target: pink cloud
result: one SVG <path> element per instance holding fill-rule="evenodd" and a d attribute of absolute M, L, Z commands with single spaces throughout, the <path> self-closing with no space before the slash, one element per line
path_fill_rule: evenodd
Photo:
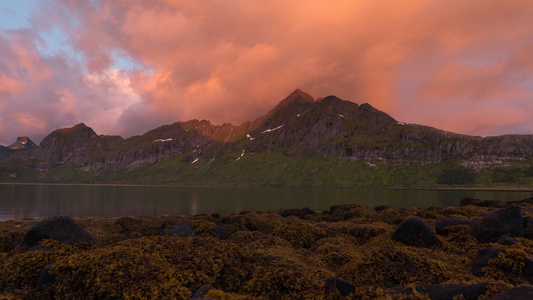
<path fill-rule="evenodd" d="M 533 92 L 533 20 L 533 7 L 526 1 L 487 2 L 483 1 L 307 1 L 214 1 L 128 0 L 104 1 L 62 0 L 45 2 L 32 22 L 33 30 L 3 33 L 0 51 L 0 90 L 3 131 L 15 130 L 14 135 L 32 135 L 32 132 L 21 132 L 16 125 L 16 113 L 31 113 L 45 125 L 39 136 L 58 127 L 72 126 L 74 122 L 85 122 L 99 133 L 129 135 L 140 134 L 159 125 L 196 118 L 210 120 L 216 123 L 231 122 L 236 124 L 263 114 L 297 87 L 318 98 L 332 94 L 359 103 L 367 102 L 402 121 L 425 124 L 457 132 L 483 135 L 516 132 L 533 133 L 533 122 L 526 117 L 533 107 L 528 104 Z M 38 33 L 52 29 L 56 25 L 68 38 L 70 50 L 47 57 L 39 54 L 35 43 L 43 43 Z M 117 52 L 125 54 L 145 69 L 123 71 L 111 70 Z"/>

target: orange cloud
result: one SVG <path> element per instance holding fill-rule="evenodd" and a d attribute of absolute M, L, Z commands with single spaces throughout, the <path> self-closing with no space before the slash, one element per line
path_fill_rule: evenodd
<path fill-rule="evenodd" d="M 516 0 L 502 2 L 472 1 L 297 1 L 257 1 L 127 0 L 105 1 L 62 0 L 45 2 L 33 20 L 33 32 L 11 33 L 1 41 L 0 54 L 9 53 L 0 60 L 0 96 L 13 103 L 41 95 L 40 100 L 27 101 L 42 111 L 41 117 L 51 130 L 60 123 L 63 128 L 68 121 L 85 122 L 101 133 L 140 134 L 159 125 L 192 118 L 207 119 L 219 124 L 225 122 L 239 123 L 263 114 L 294 89 L 299 88 L 318 98 L 332 94 L 359 103 L 367 102 L 405 122 L 427 124 L 447 130 L 473 134 L 533 133 L 533 123 L 526 116 L 533 108 L 528 104 L 533 92 L 533 8 L 528 1 Z M 57 25 L 68 37 L 69 46 L 75 53 L 65 52 L 52 57 L 40 56 L 35 45 L 39 31 L 49 30 Z M 146 70 L 117 71 L 112 69 L 117 52 L 124 53 Z M 71 106 L 59 105 L 62 96 L 53 91 L 68 91 Z M 43 103 L 58 103 L 54 107 L 64 113 L 48 111 Z M 7 112 L 29 109 L 24 105 L 18 104 Z M 27 71 L 24 80 L 16 69 L 22 65 Z M 3 105 L 1 109 L 5 120 L 9 119 Z"/>

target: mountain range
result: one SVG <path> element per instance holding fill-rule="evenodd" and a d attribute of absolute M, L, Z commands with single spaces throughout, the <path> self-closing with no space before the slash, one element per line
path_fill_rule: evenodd
<path fill-rule="evenodd" d="M 142 135 L 125 139 L 119 136 L 99 135 L 83 123 L 53 131 L 37 146 L 26 136 L 8 147 L 0 146 L 0 181 L 106 183 L 130 183 L 208 185 L 291 186 L 386 187 L 436 187 L 454 184 L 482 187 L 498 185 L 529 186 L 533 181 L 531 162 L 533 155 L 533 135 L 508 135 L 488 137 L 471 136 L 449 132 L 426 126 L 399 122 L 389 115 L 366 104 L 358 104 L 331 96 L 316 100 L 302 90 L 295 90 L 265 115 L 237 126 L 230 124 L 214 125 L 205 120 L 194 120 L 161 126 Z"/>

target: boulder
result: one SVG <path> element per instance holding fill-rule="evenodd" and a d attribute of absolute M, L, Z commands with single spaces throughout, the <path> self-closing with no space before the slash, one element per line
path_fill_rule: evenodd
<path fill-rule="evenodd" d="M 525 277 L 533 277 L 533 255 L 528 255 L 524 260 L 524 265 L 522 270 Z"/>
<path fill-rule="evenodd" d="M 204 297 L 210 290 L 215 289 L 213 286 L 207 285 L 203 285 L 195 291 L 194 295 L 192 296 L 191 300 L 198 300 L 202 299 L 206 300 L 211 298 L 204 298 Z"/>
<path fill-rule="evenodd" d="M 533 299 L 533 285 L 523 284 L 521 284 L 510 289 L 495 295 L 487 299 L 492 300 L 526 300 Z"/>
<path fill-rule="evenodd" d="M 433 230 L 426 224 L 420 219 L 416 217 L 408 217 L 399 224 L 393 234 L 392 239 L 396 241 L 399 241 L 409 246 L 428 247 L 432 246 L 435 242 L 435 234 Z"/>
<path fill-rule="evenodd" d="M 336 278 L 331 277 L 326 279 L 325 284 L 325 298 L 326 296 L 334 294 L 336 290 L 341 296 L 345 297 L 354 292 L 355 290 L 355 286 L 349 282 Z"/>
<path fill-rule="evenodd" d="M 483 274 L 482 269 L 488 265 L 489 260 L 497 257 L 499 253 L 505 252 L 505 248 L 495 247 L 483 247 L 478 250 L 477 254 L 472 263 L 471 267 L 471 271 L 473 275 L 478 276 L 482 276 Z"/>
<path fill-rule="evenodd" d="M 436 300 L 447 300 L 462 295 L 462 299 L 471 300 L 469 299 L 476 300 L 480 296 L 486 293 L 488 283 L 480 283 L 478 284 L 439 284 L 415 287 L 417 293 L 423 295 L 427 295 L 429 299 Z M 414 296 L 412 288 L 408 287 L 403 288 L 395 288 L 386 290 L 385 293 L 389 295 L 399 295 Z"/>
<path fill-rule="evenodd" d="M 192 220 L 187 220 L 177 223 L 173 228 L 170 233 L 170 236 L 175 237 L 196 237 L 200 235 L 196 233 L 195 234 L 195 229 L 192 224 Z"/>
<path fill-rule="evenodd" d="M 66 216 L 57 216 L 45 219 L 32 227 L 25 235 L 22 241 L 13 251 L 15 253 L 24 253 L 29 249 L 39 244 L 42 240 L 49 239 L 57 240 L 62 243 L 73 244 L 80 242 L 89 242 L 93 243 L 98 241 L 93 237 L 70 217 Z"/>
<path fill-rule="evenodd" d="M 469 233 L 477 239 L 480 243 L 495 242 L 502 235 L 507 235 L 511 237 L 522 237 L 524 232 L 522 216 L 522 210 L 521 206 L 515 205 L 487 213 L 482 219 L 471 226 Z"/>
<path fill-rule="evenodd" d="M 523 235 L 524 237 L 529 239 L 533 239 L 533 217 L 524 217 L 523 220 L 523 226 L 524 230 Z"/>
<path fill-rule="evenodd" d="M 450 227 L 461 225 L 466 225 L 470 226 L 471 225 L 475 222 L 474 220 L 455 218 L 445 218 L 441 219 L 436 220 L 436 230 L 437 234 L 444 235 L 448 234 L 450 230 Z"/>
<path fill-rule="evenodd" d="M 503 245 L 513 245 L 517 243 L 517 241 L 511 237 L 507 235 L 501 235 L 496 242 L 497 243 Z"/>
<path fill-rule="evenodd" d="M 50 274 L 50 272 L 55 263 L 51 263 L 44 268 L 39 277 L 37 283 L 37 287 L 39 290 L 43 290 L 49 285 L 54 282 L 55 278 L 54 274 Z"/>

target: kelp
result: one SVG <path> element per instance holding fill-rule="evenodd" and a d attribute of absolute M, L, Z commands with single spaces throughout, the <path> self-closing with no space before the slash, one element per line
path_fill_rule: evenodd
<path fill-rule="evenodd" d="M 434 230 L 436 219 L 448 217 L 468 219 L 480 218 L 479 214 L 497 208 L 468 205 L 463 207 L 396 209 L 388 207 L 371 208 L 354 204 L 333 206 L 329 211 L 311 213 L 307 211 L 245 212 L 221 217 L 216 215 L 102 218 L 77 218 L 77 222 L 101 243 L 68 245 L 48 240 L 43 242 L 43 250 L 7 255 L 22 240 L 24 233 L 39 220 L 28 220 L 0 222 L 0 282 L 1 298 L 62 298 L 189 299 L 202 284 L 215 287 L 206 295 L 214 299 L 304 299 L 323 298 L 325 279 L 331 277 L 343 279 L 356 285 L 354 293 L 346 298 L 333 292 L 328 299 L 414 299 L 423 299 L 424 295 L 404 295 L 390 294 L 386 289 L 448 283 L 490 283 L 487 293 L 482 298 L 488 297 L 518 284 L 531 282 L 523 274 L 525 257 L 533 253 L 533 241 L 525 238 L 515 238 L 519 243 L 509 246 L 483 244 L 468 234 L 469 226 L 461 225 L 450 227 L 446 235 L 437 235 L 435 245 L 425 248 L 407 246 L 390 238 L 399 223 L 408 216 L 418 216 Z M 479 248 L 487 245 L 503 247 L 506 251 L 490 261 L 479 278 L 471 274 L 470 265 Z M 186 238 L 170 237 L 169 233 L 176 224 L 184 220 L 190 220 L 198 237 Z M 56 278 L 47 286 L 38 290 L 37 282 L 43 269 L 51 265 L 50 273 Z M 216 234 L 221 226 L 228 235 L 224 241 Z M 533 206 L 523 203 L 527 213 Z"/>

